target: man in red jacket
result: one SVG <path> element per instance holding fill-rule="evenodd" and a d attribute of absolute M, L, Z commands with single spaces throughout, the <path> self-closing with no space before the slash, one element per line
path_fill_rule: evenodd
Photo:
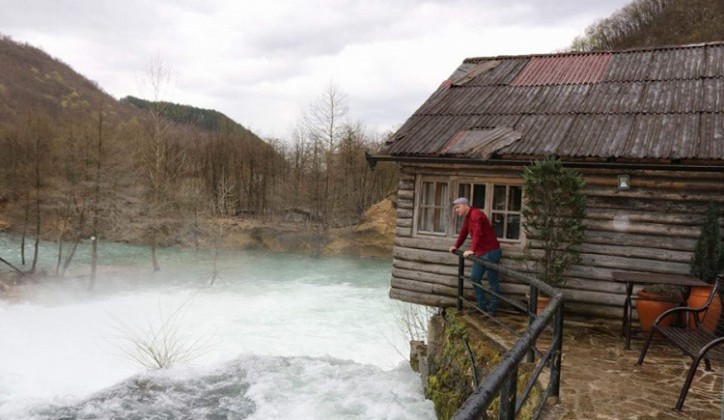
<path fill-rule="evenodd" d="M 457 240 L 454 245 L 450 247 L 450 252 L 457 250 L 463 243 L 470 233 L 472 240 L 470 248 L 463 253 L 465 258 L 472 254 L 483 260 L 499 264 L 502 254 L 499 243 L 490 222 L 485 213 L 476 208 L 470 207 L 468 199 L 463 196 L 454 200 L 454 211 L 460 217 L 464 217 L 464 221 Z M 476 295 L 478 308 L 492 315 L 496 314 L 498 299 L 496 295 L 500 292 L 497 270 L 487 269 L 490 288 L 493 293 L 488 302 L 484 291 L 480 285 L 483 276 L 486 270 L 485 266 L 477 262 L 473 262 L 470 278 Z"/>

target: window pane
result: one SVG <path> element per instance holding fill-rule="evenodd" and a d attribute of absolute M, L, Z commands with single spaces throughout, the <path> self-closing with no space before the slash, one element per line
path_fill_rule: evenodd
<path fill-rule="evenodd" d="M 494 186 L 493 203 L 493 210 L 505 210 L 506 200 L 506 186 L 502 186 L 496 185 Z"/>
<path fill-rule="evenodd" d="M 446 222 L 445 211 L 439 208 L 435 209 L 435 219 L 436 223 L 434 232 L 440 232 L 444 233 L 446 229 Z"/>
<path fill-rule="evenodd" d="M 454 198 L 463 197 L 470 198 L 470 184 L 459 184 L 457 197 Z"/>
<path fill-rule="evenodd" d="M 507 217 L 507 230 L 505 238 L 508 239 L 520 239 L 520 215 L 516 214 L 509 214 Z"/>
<path fill-rule="evenodd" d="M 423 182 L 422 195 L 421 203 L 425 205 L 432 205 L 434 202 L 434 183 L 430 182 Z"/>
<path fill-rule="evenodd" d="M 445 233 L 448 215 L 447 210 L 448 205 L 447 182 L 435 182 L 429 181 L 427 182 L 422 182 L 422 188 L 420 200 L 420 204 L 418 226 L 418 231 L 431 232 L 438 232 Z"/>
<path fill-rule="evenodd" d="M 419 230 L 424 231 L 432 231 L 432 214 L 430 208 L 421 208 L 420 215 L 419 226 Z"/>
<path fill-rule="evenodd" d="M 446 206 L 447 204 L 447 184 L 445 183 L 437 183 L 436 190 L 435 205 L 440 206 Z"/>
<path fill-rule="evenodd" d="M 504 238 L 505 222 L 505 218 L 504 214 L 500 213 L 492 213 L 492 226 L 495 233 L 496 237 L 500 238 Z"/>
<path fill-rule="evenodd" d="M 471 184 L 465 183 L 461 183 L 458 187 L 458 195 L 454 198 L 462 197 L 467 197 L 470 201 L 471 195 Z M 455 233 L 459 233 L 462 227 L 463 221 L 464 219 L 454 214 L 454 219 Z"/>
<path fill-rule="evenodd" d="M 478 208 L 483 209 L 485 206 L 485 198 L 486 190 L 485 185 L 475 184 L 473 188 L 473 195 L 472 206 Z"/>
<path fill-rule="evenodd" d="M 508 211 L 521 211 L 522 191 L 522 187 L 518 186 L 510 186 L 509 188 Z"/>
<path fill-rule="evenodd" d="M 455 214 L 455 233 L 459 233 L 462 227 L 462 225 L 464 220 L 465 219 L 456 215 L 458 214 Z"/>

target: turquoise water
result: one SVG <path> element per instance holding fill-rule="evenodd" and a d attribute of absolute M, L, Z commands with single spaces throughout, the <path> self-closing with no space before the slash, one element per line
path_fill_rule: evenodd
<path fill-rule="evenodd" d="M 22 289 L 22 294 L 0 302 L 0 419 L 182 418 L 317 419 L 342 418 L 385 418 L 414 419 L 435 418 L 432 404 L 423 397 L 419 377 L 409 369 L 406 359 L 409 349 L 401 327 L 396 303 L 387 298 L 390 262 L 349 258 L 318 258 L 261 252 L 220 252 L 217 263 L 218 276 L 212 284 L 214 251 L 161 249 L 159 253 L 160 272 L 153 273 L 148 248 L 100 242 L 98 275 L 94 291 L 88 292 L 90 247 L 84 243 L 63 280 L 51 277 Z M 164 330 L 185 356 L 166 369 L 151 372 L 137 361 L 136 343 Z M 0 235 L 0 256 L 20 266 L 17 240 Z M 53 274 L 57 257 L 55 244 L 45 243 L 41 250 L 40 268 Z"/>

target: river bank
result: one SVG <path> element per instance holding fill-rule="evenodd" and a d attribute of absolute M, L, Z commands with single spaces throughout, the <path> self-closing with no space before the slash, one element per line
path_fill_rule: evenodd
<path fill-rule="evenodd" d="M 324 229 L 314 224 L 302 221 L 289 220 L 281 216 L 262 218 L 253 217 L 201 218 L 194 223 L 194 229 L 188 225 L 182 225 L 172 233 L 160 234 L 159 242 L 163 247 L 235 250 L 263 250 L 281 253 L 291 253 L 305 255 L 345 256 L 386 259 L 390 258 L 394 241 L 395 223 L 395 207 L 392 200 L 386 199 L 369 208 L 357 225 Z M 130 226 L 102 236 L 103 240 L 107 241 L 141 245 L 146 243 L 143 231 Z M 56 227 L 62 225 L 56 221 L 45 221 L 42 240 L 56 241 L 60 234 Z M 0 215 L 0 232 L 18 236 L 22 229 L 16 224 Z"/>
<path fill-rule="evenodd" d="M 213 248 L 218 243 L 222 249 L 254 249 L 285 253 L 293 253 L 306 255 L 344 256 L 387 259 L 391 257 L 395 231 L 395 210 L 392 200 L 386 199 L 372 206 L 363 216 L 360 223 L 356 225 L 329 229 L 325 231 L 312 224 L 282 220 L 238 219 L 215 220 L 206 224 L 215 225 L 205 230 L 214 232 L 214 228 L 221 233 L 206 235 L 203 239 L 202 247 Z"/>

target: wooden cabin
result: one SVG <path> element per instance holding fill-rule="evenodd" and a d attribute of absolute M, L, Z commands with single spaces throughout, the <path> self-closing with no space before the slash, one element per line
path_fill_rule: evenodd
<path fill-rule="evenodd" d="M 717 202 L 724 210 L 724 42 L 609 52 L 467 58 L 396 132 L 379 154 L 368 156 L 371 165 L 379 161 L 397 161 L 400 171 L 397 198 L 397 218 L 390 297 L 405 301 L 439 307 L 455 305 L 457 257 L 446 251 L 456 239 L 460 224 L 450 207 L 456 196 L 470 196 L 474 206 L 484 209 L 494 226 L 503 248 L 503 264 L 532 274 L 534 268 L 522 258 L 526 239 L 521 223 L 521 210 L 526 204 L 522 189 L 522 169 L 533 160 L 554 154 L 582 174 L 586 182 L 587 208 L 586 233 L 581 262 L 567 272 L 565 290 L 569 308 L 590 313 L 598 308 L 618 315 L 626 294 L 622 284 L 612 282 L 612 271 L 688 274 L 690 260 L 708 201 Z M 524 288 L 503 277 L 500 285 L 505 294 L 522 294 Z"/>

